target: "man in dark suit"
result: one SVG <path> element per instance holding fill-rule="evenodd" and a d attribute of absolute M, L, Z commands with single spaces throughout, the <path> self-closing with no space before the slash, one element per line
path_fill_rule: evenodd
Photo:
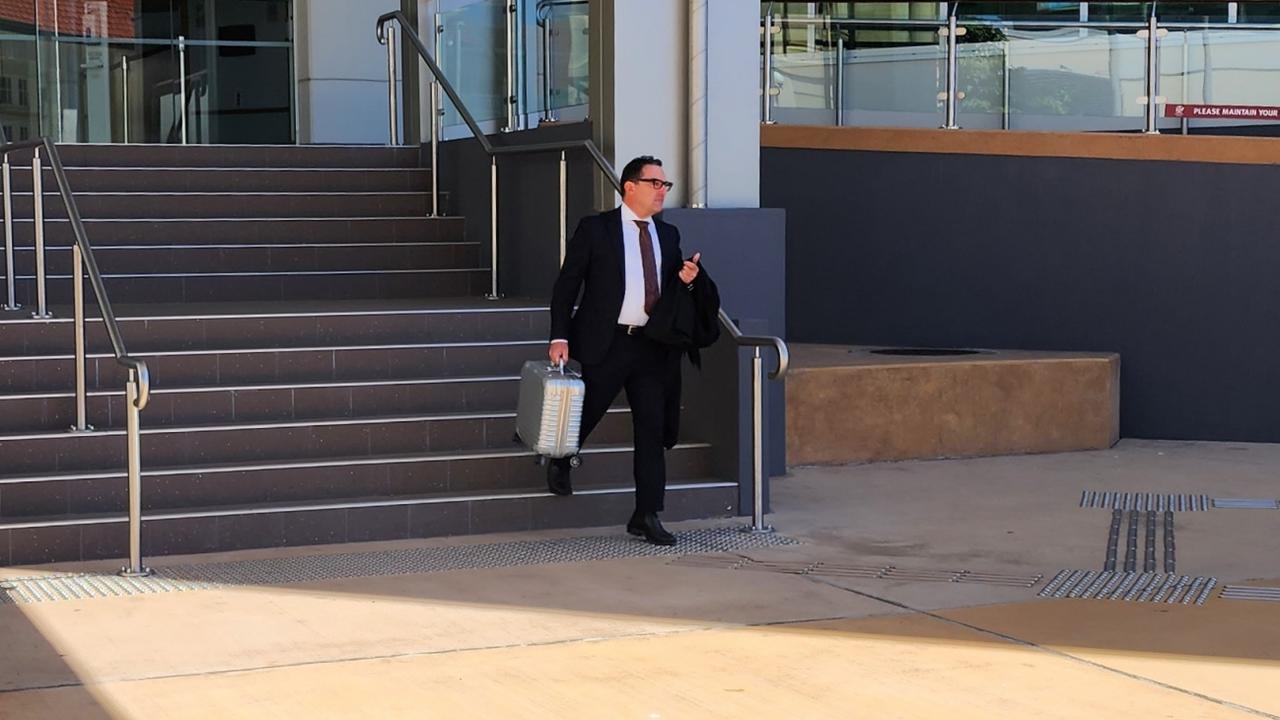
<path fill-rule="evenodd" d="M 679 230 L 655 217 L 661 210 L 670 187 L 659 159 L 644 155 L 629 162 L 622 171 L 623 199 L 620 208 L 583 219 L 567 246 L 565 260 L 552 292 L 550 360 L 555 363 L 574 358 L 582 364 L 585 393 L 580 439 L 585 440 L 621 390 L 626 389 L 634 430 L 635 511 L 627 524 L 627 531 L 658 545 L 675 545 L 675 539 L 661 524 L 657 514 L 663 510 L 665 488 L 664 425 L 667 393 L 679 371 L 680 353 L 672 347 L 652 341 L 642 331 L 663 287 L 683 287 L 669 282 L 677 276 L 687 289 L 698 275 L 697 254 L 689 261 L 682 260 Z M 548 468 L 548 488 L 557 495 L 572 494 L 569 459 L 552 461 Z M 572 309 L 581 291 L 577 312 Z"/>

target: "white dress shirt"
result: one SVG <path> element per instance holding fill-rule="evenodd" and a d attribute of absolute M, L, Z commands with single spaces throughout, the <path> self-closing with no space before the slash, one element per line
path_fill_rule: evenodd
<path fill-rule="evenodd" d="M 659 273 L 659 284 L 662 261 L 662 255 L 656 227 L 651 217 L 641 218 L 626 205 L 622 203 L 621 207 L 625 273 L 625 292 L 617 323 L 625 325 L 644 326 L 650 318 L 644 310 L 645 290 L 643 261 L 640 249 L 640 229 L 636 221 L 643 221 L 647 224 L 652 245 L 655 265 L 655 272 Z"/>

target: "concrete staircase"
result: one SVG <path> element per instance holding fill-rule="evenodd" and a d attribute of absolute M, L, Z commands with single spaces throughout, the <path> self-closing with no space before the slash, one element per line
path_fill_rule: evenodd
<path fill-rule="evenodd" d="M 545 304 L 517 300 L 487 301 L 488 260 L 480 246 L 464 241 L 462 218 L 427 218 L 429 173 L 416 167 L 416 150 L 331 147 L 66 146 L 63 159 L 130 353 L 147 360 L 153 376 L 153 399 L 142 415 L 144 555 L 623 523 L 632 505 L 629 415 L 616 407 L 589 442 L 572 499 L 550 496 L 532 455 L 513 441 L 517 374 L 521 362 L 544 355 L 548 321 Z M 74 416 L 69 230 L 56 194 L 46 195 L 52 321 L 31 320 L 28 311 L 0 314 L 0 565 L 122 557 L 126 551 L 122 370 L 114 363 L 100 320 L 89 323 L 88 404 L 92 434 L 69 433 Z M 710 478 L 709 446 L 690 441 L 669 453 L 669 518 L 734 514 L 737 485 Z M 30 306 L 33 296 L 29 173 L 16 172 L 15 208 L 19 301 Z"/>

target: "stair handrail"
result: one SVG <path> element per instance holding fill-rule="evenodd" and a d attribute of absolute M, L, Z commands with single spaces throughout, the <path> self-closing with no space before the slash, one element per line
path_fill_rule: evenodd
<path fill-rule="evenodd" d="M 104 282 L 55 143 L 46 135 L 38 139 L 0 144 L 3 189 L 5 237 L 10 310 L 18 309 L 14 300 L 15 269 L 13 264 L 12 211 L 9 153 L 33 148 L 32 171 L 36 275 L 38 304 L 34 319 L 51 319 L 46 302 L 44 224 L 41 149 L 46 154 L 73 233 L 72 262 L 75 349 L 76 421 L 71 432 L 88 432 L 94 430 L 87 422 L 87 404 L 84 275 L 88 274 L 116 362 L 128 370 L 125 393 L 130 555 L 129 564 L 119 572 L 125 576 L 143 576 L 151 572 L 142 565 L 140 540 L 141 508 L 140 412 L 148 405 L 150 394 L 150 376 L 146 361 L 129 355 L 107 294 Z"/>
<path fill-rule="evenodd" d="M 377 19 L 376 34 L 379 44 L 388 44 L 389 98 L 391 138 L 395 145 L 395 62 L 392 41 L 386 30 L 388 24 L 394 20 L 413 46 L 491 161 L 491 221 L 492 263 L 491 298 L 497 298 L 497 156 L 560 151 L 561 262 L 564 258 L 566 235 L 566 151 L 570 149 L 585 149 L 601 172 L 611 183 L 617 192 L 622 195 L 622 184 L 616 172 L 591 139 L 497 147 L 491 143 L 416 32 L 407 16 L 401 11 L 391 11 Z M 778 357 L 777 367 L 768 375 L 771 380 L 783 379 L 789 369 L 789 352 L 785 341 L 775 336 L 745 335 L 722 307 L 718 317 L 738 347 L 753 347 L 753 484 L 754 490 L 753 523 L 745 530 L 756 533 L 772 532 L 772 528 L 764 524 L 763 422 L 763 380 L 761 347 L 773 347 Z"/>

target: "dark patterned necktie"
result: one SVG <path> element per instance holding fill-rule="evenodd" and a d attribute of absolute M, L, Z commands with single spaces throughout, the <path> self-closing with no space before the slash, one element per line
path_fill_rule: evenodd
<path fill-rule="evenodd" d="M 648 228 L 649 222 L 642 220 L 634 220 L 639 228 L 639 241 L 644 277 L 644 310 L 646 314 L 651 314 L 653 308 L 657 301 L 659 294 L 659 286 L 651 236 Z"/>

